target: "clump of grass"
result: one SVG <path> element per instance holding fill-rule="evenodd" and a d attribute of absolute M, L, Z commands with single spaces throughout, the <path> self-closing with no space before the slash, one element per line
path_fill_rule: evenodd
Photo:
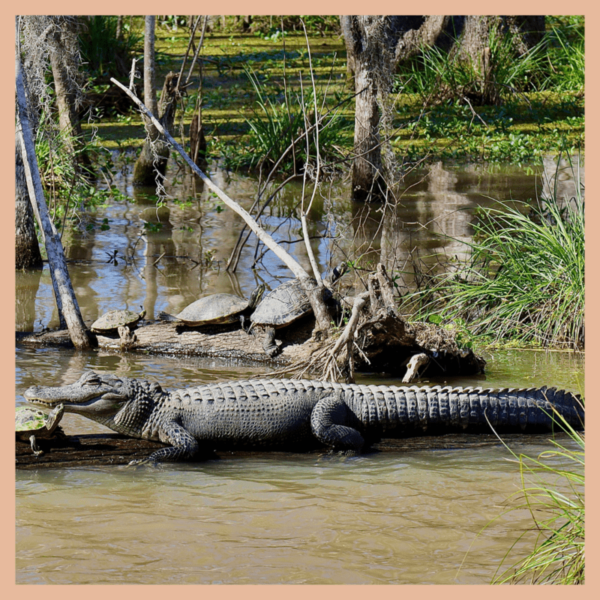
<path fill-rule="evenodd" d="M 474 336 L 484 336 L 493 342 L 510 340 L 545 347 L 568 347 L 578 349 L 584 347 L 585 233 L 584 203 L 582 185 L 578 180 L 576 196 L 565 203 L 559 196 L 556 187 L 548 198 L 541 199 L 532 207 L 526 203 L 499 203 L 499 207 L 480 209 L 478 222 L 474 226 L 475 233 L 469 260 L 430 278 L 427 287 L 405 298 L 405 303 L 418 303 L 417 318 L 425 319 L 432 318 L 464 322 Z"/>
<path fill-rule="evenodd" d="M 298 92 L 292 93 L 289 88 L 281 90 L 274 89 L 270 93 L 252 70 L 245 70 L 256 96 L 254 115 L 245 119 L 250 129 L 249 140 L 245 152 L 240 152 L 236 160 L 239 166 L 255 167 L 260 163 L 274 164 L 285 154 L 279 170 L 284 173 L 300 172 L 304 166 L 316 157 L 316 142 L 315 129 L 311 128 L 315 121 L 313 91 L 306 87 L 302 95 Z M 340 155 L 336 147 L 342 143 L 342 131 L 350 126 L 338 111 L 334 110 L 324 116 L 320 115 L 318 142 L 321 159 Z M 305 130 L 309 130 L 309 145 L 307 154 L 306 138 L 299 138 Z M 324 107 L 324 98 L 317 93 L 317 106 Z M 293 144 L 293 151 L 289 150 Z"/>
<path fill-rule="evenodd" d="M 523 491 L 522 502 L 504 514 L 509 514 L 515 510 L 526 509 L 530 512 L 537 533 L 531 553 L 506 567 L 510 557 L 529 532 L 524 532 L 510 548 L 493 579 L 492 583 L 569 584 L 583 584 L 585 580 L 585 549 L 584 452 L 585 448 L 584 435 L 576 431 L 557 414 L 553 416 L 560 428 L 567 432 L 571 442 L 568 446 L 551 439 L 554 449 L 541 453 L 536 460 L 523 454 L 518 456 Z M 563 465 L 554 466 L 558 460 Z"/>
<path fill-rule="evenodd" d="M 131 67 L 131 57 L 134 50 L 143 39 L 141 33 L 132 31 L 129 22 L 123 25 L 121 37 L 117 39 L 117 17 L 113 16 L 100 15 L 87 17 L 84 21 L 85 25 L 79 37 L 82 60 L 88 72 L 95 78 L 103 77 L 105 78 L 127 76 Z"/>
<path fill-rule="evenodd" d="M 585 42 L 583 24 L 573 23 L 564 28 L 553 27 L 547 35 L 548 39 L 548 62 L 550 72 L 547 87 L 559 91 L 583 91 L 585 86 Z"/>
<path fill-rule="evenodd" d="M 425 104 L 435 104 L 448 99 L 468 98 L 475 103 L 488 103 L 493 96 L 496 103 L 514 97 L 516 93 L 553 90 L 557 92 L 573 91 L 578 92 L 584 91 L 585 61 L 585 37 L 583 20 L 577 17 L 556 18 L 548 17 L 550 24 L 542 40 L 525 52 L 516 51 L 519 45 L 515 43 L 515 36 L 509 31 L 503 31 L 497 28 L 490 31 L 489 50 L 489 81 L 485 82 L 479 66 L 466 59 L 453 49 L 448 51 L 435 47 L 424 47 L 420 54 L 405 64 L 398 75 L 395 84 L 397 90 L 420 95 Z M 486 87 L 491 83 L 498 93 L 490 95 Z"/>
<path fill-rule="evenodd" d="M 509 31 L 502 32 L 496 28 L 490 32 L 489 48 L 489 82 L 478 65 L 454 50 L 447 51 L 437 47 L 424 47 L 419 55 L 407 63 L 396 78 L 395 89 L 420 95 L 425 106 L 450 99 L 468 98 L 475 104 L 489 103 L 490 97 L 489 86 L 493 85 L 496 91 L 494 103 L 499 103 L 501 97 L 519 91 L 530 91 L 537 88 L 531 77 L 544 68 L 545 41 L 541 42 L 520 55 L 516 50 L 515 36 Z"/>

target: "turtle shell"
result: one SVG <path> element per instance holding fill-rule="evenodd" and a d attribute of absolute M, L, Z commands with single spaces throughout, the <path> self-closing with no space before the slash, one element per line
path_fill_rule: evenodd
<path fill-rule="evenodd" d="M 38 432 L 45 429 L 48 419 L 48 415 L 40 410 L 28 407 L 17 407 L 15 414 L 15 428 L 16 432 Z"/>
<path fill-rule="evenodd" d="M 136 324 L 142 319 L 146 312 L 138 313 L 128 310 L 113 310 L 104 314 L 91 325 L 91 330 L 96 333 L 104 333 L 117 330 L 119 326 L 132 326 Z"/>
<path fill-rule="evenodd" d="M 281 285 L 267 295 L 258 306 L 251 317 L 251 321 L 257 325 L 268 325 L 277 328 L 286 326 L 301 317 L 311 312 L 312 308 L 309 300 L 302 286 L 301 282 L 297 279 L 293 279 Z"/>
<path fill-rule="evenodd" d="M 223 324 L 235 322 L 239 320 L 239 315 L 249 307 L 249 301 L 236 295 L 225 293 L 220 293 L 207 296 L 196 301 L 185 308 L 185 309 L 175 316 L 179 321 L 191 326 L 197 326 L 207 324 Z"/>

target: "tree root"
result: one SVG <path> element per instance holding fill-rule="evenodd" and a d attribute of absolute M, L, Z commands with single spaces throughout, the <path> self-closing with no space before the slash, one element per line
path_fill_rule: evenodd
<path fill-rule="evenodd" d="M 414 382 L 423 373 L 462 375 L 483 372 L 485 361 L 468 350 L 461 350 L 456 343 L 453 333 L 435 325 L 421 323 L 409 324 L 398 313 L 393 293 L 393 286 L 383 265 L 379 264 L 376 271 L 369 275 L 366 291 L 353 299 L 345 298 L 343 303 L 353 309 L 345 327 L 338 334 L 320 341 L 316 350 L 312 350 L 309 356 L 271 374 L 275 376 L 290 375 L 298 379 L 307 375 L 325 381 L 339 381 L 354 382 L 356 370 L 366 368 L 379 372 L 384 371 L 403 378 L 404 383 Z"/>

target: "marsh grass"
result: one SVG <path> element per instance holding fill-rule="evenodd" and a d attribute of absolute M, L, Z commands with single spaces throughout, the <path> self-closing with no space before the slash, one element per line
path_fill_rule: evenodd
<path fill-rule="evenodd" d="M 92 16 L 85 20 L 85 27 L 79 36 L 81 57 L 87 70 L 93 77 L 119 77 L 126 76 L 131 66 L 131 58 L 134 51 L 139 46 L 143 39 L 142 33 L 138 31 L 133 31 L 127 23 L 123 25 L 122 36 L 119 40 L 116 35 L 117 29 L 117 17 L 113 16 L 100 15 Z"/>
<path fill-rule="evenodd" d="M 256 97 L 252 115 L 245 119 L 250 131 L 246 150 L 237 152 L 237 166 L 255 167 L 262 162 L 273 164 L 294 144 L 294 152 L 287 152 L 287 157 L 280 166 L 280 171 L 288 173 L 301 170 L 305 164 L 316 157 L 316 137 L 313 130 L 309 134 L 309 143 L 308 154 L 305 139 L 298 139 L 300 135 L 314 124 L 315 120 L 313 93 L 312 89 L 306 87 L 301 95 L 297 90 L 293 92 L 290 87 L 284 88 L 274 87 L 272 83 L 268 87 L 262 83 L 257 74 L 249 69 L 244 69 Z M 342 141 L 342 132 L 350 126 L 337 109 L 321 115 L 318 139 L 320 156 L 325 159 L 340 156 L 338 148 Z M 323 94 L 317 90 L 317 106 L 324 107 L 326 103 Z"/>
<path fill-rule="evenodd" d="M 574 17 L 565 22 L 553 21 L 540 42 L 524 52 L 518 52 L 515 36 L 509 32 L 491 31 L 489 45 L 490 82 L 497 86 L 504 102 L 511 101 L 521 93 L 551 90 L 559 92 L 569 91 L 578 92 L 584 90 L 585 60 L 585 36 L 583 22 Z M 481 96 L 485 94 L 483 78 L 479 66 L 461 56 L 458 52 L 448 51 L 435 47 L 424 47 L 418 56 L 406 62 L 397 76 L 395 84 L 397 90 L 420 95 L 424 105 L 429 105 L 450 99 Z"/>
<path fill-rule="evenodd" d="M 450 99 L 481 97 L 485 95 L 483 76 L 478 65 L 463 57 L 459 53 L 445 50 L 435 47 L 425 47 L 417 57 L 407 63 L 397 77 L 395 85 L 398 90 L 419 95 L 424 105 L 429 105 Z M 538 73 L 545 71 L 545 40 L 520 55 L 516 53 L 514 37 L 509 31 L 501 35 L 496 31 L 491 31 L 489 57 L 491 82 L 500 90 L 500 94 L 505 97 L 516 92 L 533 91 L 538 89 L 536 82 Z"/>
<path fill-rule="evenodd" d="M 548 57 L 549 75 L 546 87 L 559 91 L 583 91 L 585 86 L 585 40 L 583 24 L 574 23 L 562 28 L 553 27 L 548 34 Z"/>
<path fill-rule="evenodd" d="M 405 306 L 412 306 L 417 318 L 463 323 L 473 336 L 482 336 L 492 342 L 512 340 L 527 345 L 581 349 L 585 344 L 584 303 L 585 281 L 585 227 L 583 186 L 578 179 L 576 196 L 567 201 L 562 201 L 555 186 L 548 198 L 539 199 L 533 206 L 523 202 L 499 203 L 496 208 L 480 208 L 474 228 L 474 239 L 469 245 L 471 252 L 470 259 L 463 263 L 446 265 L 442 273 L 429 277 L 420 289 L 404 298 Z"/>
<path fill-rule="evenodd" d="M 574 430 L 558 413 L 553 416 L 559 428 L 567 432 L 570 443 L 562 443 L 551 439 L 553 449 L 541 453 L 536 459 L 522 454 L 518 456 L 510 451 L 519 463 L 522 491 L 518 496 L 518 503 L 503 514 L 505 515 L 520 510 L 528 510 L 535 526 L 519 536 L 504 557 L 491 583 L 568 584 L 583 584 L 585 580 L 585 496 L 584 453 L 585 447 L 584 434 Z M 512 555 L 534 534 L 533 549 L 528 555 L 513 562 Z"/>

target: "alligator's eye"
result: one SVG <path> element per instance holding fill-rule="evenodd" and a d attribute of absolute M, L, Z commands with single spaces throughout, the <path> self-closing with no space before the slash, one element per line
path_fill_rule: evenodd
<path fill-rule="evenodd" d="M 85 383 L 88 385 L 95 385 L 95 386 L 100 384 L 100 379 L 96 374 L 92 373 L 88 377 Z"/>

